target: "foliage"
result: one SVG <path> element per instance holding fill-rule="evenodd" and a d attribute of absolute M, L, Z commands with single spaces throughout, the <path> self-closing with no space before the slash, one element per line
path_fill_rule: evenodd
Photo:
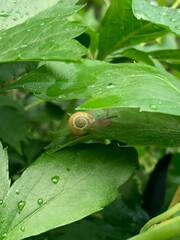
<path fill-rule="evenodd" d="M 179 196 L 177 192 L 171 204 L 172 208 L 167 209 L 179 184 L 180 138 L 180 60 L 179 56 L 180 14 L 178 7 L 178 0 L 173 3 L 167 1 L 127 0 L 98 1 L 58 0 L 49 1 L 1 0 L 0 25 L 0 139 L 2 143 L 0 147 L 0 240 L 37 239 L 145 239 L 171 239 L 180 237 L 179 226 Z M 92 116 L 83 130 L 85 135 L 75 137 L 68 127 L 68 117 L 76 111 L 88 111 Z M 82 124 L 81 119 L 78 124 Z"/>

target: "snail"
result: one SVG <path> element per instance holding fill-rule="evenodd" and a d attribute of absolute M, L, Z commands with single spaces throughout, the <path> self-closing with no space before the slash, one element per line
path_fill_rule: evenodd
<path fill-rule="evenodd" d="M 82 136 L 86 134 L 89 128 L 90 129 L 92 127 L 93 123 L 95 123 L 96 120 L 95 119 L 92 115 L 86 112 L 76 112 L 69 118 L 68 122 L 68 126 L 70 130 L 74 135 L 78 136 Z"/>
<path fill-rule="evenodd" d="M 111 122 L 111 118 L 117 117 L 116 116 L 99 119 L 95 119 L 92 115 L 86 112 L 76 112 L 69 118 L 68 122 L 68 126 L 70 130 L 74 135 L 78 136 L 82 136 L 86 134 L 87 134 L 88 130 L 91 129 L 96 129 L 102 127 L 107 127 Z"/>

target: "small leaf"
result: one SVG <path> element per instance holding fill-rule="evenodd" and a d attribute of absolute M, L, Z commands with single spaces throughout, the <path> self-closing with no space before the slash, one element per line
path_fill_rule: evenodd
<path fill-rule="evenodd" d="M 72 60 L 78 60 L 82 55 L 86 54 L 86 50 L 80 43 L 73 39 L 74 38 L 82 33 L 86 29 L 77 23 L 68 21 L 68 17 L 83 6 L 74 6 L 75 0 L 68 1 L 62 0 L 64 1 L 59 1 L 55 6 L 50 7 L 36 15 L 19 25 L 13 27 L 9 29 L 1 31 L 0 44 L 0 53 L 1 51 L 0 60 L 1 62 L 14 61 L 27 61 L 34 60 L 32 61 L 47 60 L 65 60 L 63 61 Z M 33 7 L 37 6 L 35 4 Z"/>
<path fill-rule="evenodd" d="M 90 145 L 81 145 L 71 148 L 64 149 L 52 155 L 44 155 L 23 173 L 23 174 L 13 185 L 10 189 L 5 199 L 6 208 L 0 208 L 0 214 L 4 221 L 0 229 L 0 236 L 6 234 L 5 240 L 21 239 L 44 232 L 50 229 L 76 221 L 90 214 L 100 210 L 115 199 L 118 195 L 117 188 L 125 182 L 131 175 L 137 163 L 137 156 L 134 148 L 120 148 L 117 144 L 109 145 L 92 144 Z M 18 194 L 15 192 L 18 188 Z"/>
<path fill-rule="evenodd" d="M 175 9 L 164 6 L 163 7 L 148 3 L 148 1 L 144 0 L 132 0 L 133 4 L 132 6 L 133 8 L 133 12 L 137 19 L 141 19 L 152 22 L 158 24 L 179 35 L 180 35 L 180 11 L 179 9 Z"/>
<path fill-rule="evenodd" d="M 9 175 L 8 170 L 8 159 L 7 150 L 5 149 L 3 149 L 3 147 L 0 141 L 0 208 L 2 204 L 3 206 L 3 200 L 7 193 L 9 189 L 10 185 Z M 1 221 L 3 219 L 0 219 L 0 223 Z"/>

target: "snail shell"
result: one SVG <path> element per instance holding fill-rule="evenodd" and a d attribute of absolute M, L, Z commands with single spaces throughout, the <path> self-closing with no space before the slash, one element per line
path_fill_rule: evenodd
<path fill-rule="evenodd" d="M 68 126 L 70 130 L 74 135 L 79 136 L 85 135 L 92 126 L 92 125 L 95 121 L 94 117 L 90 114 L 85 112 L 76 112 L 69 118 L 68 122 Z"/>

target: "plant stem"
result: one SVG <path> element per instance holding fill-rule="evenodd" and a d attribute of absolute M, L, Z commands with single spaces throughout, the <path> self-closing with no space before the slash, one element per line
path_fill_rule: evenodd
<path fill-rule="evenodd" d="M 169 220 L 159 224 L 155 226 L 149 230 L 143 233 L 141 233 L 131 238 L 128 239 L 130 240 L 158 240 L 162 239 L 165 240 L 169 240 L 173 238 L 178 237 L 180 236 L 180 216 L 173 218 Z"/>
<path fill-rule="evenodd" d="M 180 0 L 176 0 L 174 4 L 173 3 L 172 8 L 176 9 L 180 4 Z"/>
<path fill-rule="evenodd" d="M 46 101 L 44 100 L 38 99 L 32 102 L 26 106 L 25 106 L 24 110 L 27 111 L 28 111 L 34 107 Z"/>
<path fill-rule="evenodd" d="M 173 198 L 169 206 L 169 209 L 176 205 L 176 204 L 180 202 L 180 185 L 179 185 Z"/>
<path fill-rule="evenodd" d="M 142 229 L 141 228 L 141 233 L 145 232 L 149 229 L 154 225 L 159 223 L 166 219 L 170 218 L 171 217 L 175 214 L 180 211 L 180 203 L 177 204 L 173 207 L 165 212 L 152 219 L 146 223 Z"/>

